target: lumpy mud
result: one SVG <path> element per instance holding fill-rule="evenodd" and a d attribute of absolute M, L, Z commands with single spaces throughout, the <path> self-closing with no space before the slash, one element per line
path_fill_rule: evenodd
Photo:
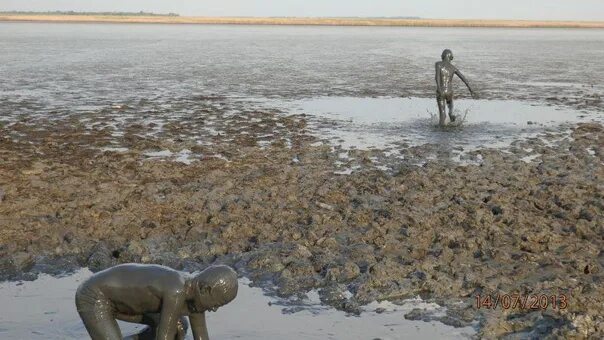
<path fill-rule="evenodd" d="M 521 123 L 525 129 L 539 128 L 536 134 L 509 139 L 500 148 L 496 134 L 487 144 L 471 146 L 397 139 L 386 147 L 352 148 L 321 135 L 320 131 L 347 131 L 340 118 L 320 117 L 311 108 L 295 112 L 254 98 L 297 101 L 315 97 L 432 97 L 432 58 L 443 42 L 430 39 L 430 30 L 333 29 L 319 39 L 318 28 L 286 28 L 275 36 L 275 28 L 171 27 L 157 33 L 158 27 L 107 25 L 78 27 L 19 24 L 2 26 L 2 71 L 7 77 L 0 85 L 0 280 L 32 280 L 40 273 L 59 274 L 86 266 L 95 271 L 124 262 L 156 263 L 193 271 L 212 263 L 226 263 L 276 295 L 290 299 L 316 289 L 321 303 L 355 315 L 373 301 L 396 301 L 418 297 L 447 308 L 443 315 L 432 315 L 420 309 L 405 313 L 407 319 L 434 321 L 461 328 L 476 327 L 480 337 L 604 337 L 604 126 L 595 119 L 575 119 L 584 109 L 602 116 L 600 64 L 590 62 L 600 57 L 603 36 L 594 31 L 531 31 L 449 30 L 446 40 L 469 41 L 463 67 L 486 100 L 537 102 L 572 109 L 568 124 Z M 566 309 L 530 310 L 477 309 L 476 295 L 567 295 L 569 302 Z M 563 79 L 539 79 L 536 64 L 559 68 Z M 491 73 L 481 72 L 481 65 L 503 55 L 508 58 Z M 464 136 L 464 124 L 458 130 L 433 132 L 444 137 Z M 124 29 L 134 44 L 116 46 L 116 40 Z M 302 45 L 275 50 L 295 34 Z M 560 47 L 550 53 L 532 53 L 554 42 Z M 407 79 L 392 70 L 404 69 L 418 76 Z M 576 67 L 559 67 L 572 54 Z M 510 108 L 503 103 L 497 116 L 506 117 Z M 421 125 L 426 137 L 431 135 L 429 125 Z M 240 43 L 218 39 L 229 35 Z M 470 120 L 467 131 L 476 131 Z M 246 53 L 233 52 L 245 46 Z"/>
<path fill-rule="evenodd" d="M 160 263 L 178 268 L 199 268 L 212 262 L 226 262 L 246 273 L 257 283 L 273 283 L 277 294 L 288 297 L 310 289 L 319 289 L 325 303 L 354 314 L 366 303 L 419 296 L 449 307 L 447 322 L 464 327 L 479 319 L 481 333 L 492 336 L 528 331 L 562 336 L 598 334 L 602 320 L 602 233 L 603 151 L 604 129 L 600 124 L 582 124 L 574 127 L 569 137 L 562 133 L 515 143 L 509 151 L 487 149 L 471 153 L 478 163 L 463 166 L 436 159 L 421 166 L 403 164 L 391 175 L 372 166 L 372 151 L 349 151 L 347 161 L 360 167 L 349 175 L 335 174 L 339 155 L 328 146 L 312 146 L 315 140 L 304 132 L 304 118 L 253 112 L 241 128 L 244 133 L 217 136 L 211 146 L 194 145 L 187 141 L 153 139 L 131 130 L 123 137 L 130 147 L 128 152 L 101 151 L 106 130 L 91 130 L 72 122 L 47 122 L 54 127 L 44 132 L 22 121 L 2 130 L 4 136 L 17 132 L 24 136 L 18 142 L 7 136 L 0 141 L 3 198 L 1 203 L 2 275 L 4 279 L 29 278 L 37 272 L 54 272 L 86 265 L 95 271 L 122 262 Z M 556 294 L 562 292 L 570 297 L 569 309 L 561 311 L 516 311 L 513 317 L 501 310 L 479 312 L 473 304 L 475 295 L 491 293 Z M 151 149 L 185 150 L 223 157 L 203 157 L 187 165 L 176 160 L 147 158 L 146 150 Z M 266 147 L 257 147 L 258 138 L 273 126 L 284 131 L 290 142 L 278 137 Z M 528 163 L 522 159 L 529 153 L 540 155 Z M 235 116 L 233 124 L 244 116 Z M 93 145 L 80 146 L 86 140 Z"/>

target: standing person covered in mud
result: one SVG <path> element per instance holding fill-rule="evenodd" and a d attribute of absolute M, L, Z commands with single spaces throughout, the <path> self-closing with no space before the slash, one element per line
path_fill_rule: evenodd
<path fill-rule="evenodd" d="M 452 84 L 454 75 L 457 75 L 465 84 L 468 88 L 473 98 L 478 98 L 478 97 L 469 84 L 467 80 L 464 76 L 451 62 L 454 58 L 451 50 L 445 49 L 442 53 L 441 57 L 442 61 L 437 62 L 435 66 L 436 70 L 437 99 L 439 110 L 439 126 L 445 126 L 446 114 L 446 106 L 449 106 L 449 115 L 451 122 L 455 122 L 456 118 L 453 111 L 453 86 Z"/>
<path fill-rule="evenodd" d="M 189 317 L 194 340 L 209 340 L 205 317 L 205 311 L 214 311 L 233 300 L 237 296 L 238 286 L 237 275 L 234 270 L 227 266 L 211 266 L 195 276 L 162 266 L 152 265 L 125 264 L 116 266 L 97 273 L 80 285 L 76 293 L 76 308 L 92 340 L 122 340 L 122 335 L 116 320 L 145 324 L 149 327 L 139 334 L 129 339 L 184 340 L 187 330 L 187 322 L 185 316 Z"/>

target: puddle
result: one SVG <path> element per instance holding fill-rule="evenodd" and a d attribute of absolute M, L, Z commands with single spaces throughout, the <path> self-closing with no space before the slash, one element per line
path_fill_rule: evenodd
<path fill-rule="evenodd" d="M 36 281 L 28 282 L 10 282 L 0 283 L 0 305 L 2 309 L 0 316 L 0 339 L 84 339 L 89 338 L 77 314 L 74 301 L 75 292 L 79 283 L 92 274 L 87 270 L 82 270 L 71 276 L 60 278 L 56 278 L 46 275 L 42 275 Z M 142 327 L 120 322 L 120 326 L 124 335 L 135 334 Z"/>
<path fill-rule="evenodd" d="M 505 148 L 515 140 L 539 135 L 547 129 L 570 123 L 595 120 L 604 121 L 603 117 L 595 113 L 514 100 L 475 100 L 459 99 L 455 101 L 455 112 L 459 121 L 441 130 L 437 125 L 438 109 L 434 98 L 395 98 L 321 97 L 316 98 L 281 103 L 289 113 L 305 113 L 320 119 L 313 123 L 318 136 L 324 140 L 348 149 L 368 149 L 373 148 L 384 149 L 402 144 L 416 146 L 427 144 L 436 144 L 452 148 L 460 148 L 466 151 L 487 147 Z"/>
<path fill-rule="evenodd" d="M 418 300 L 410 300 L 401 306 L 390 303 L 374 303 L 365 307 L 365 311 L 360 317 L 348 316 L 344 313 L 321 305 L 317 292 L 310 292 L 307 298 L 294 309 L 290 301 L 265 296 L 260 288 L 251 288 L 247 279 L 241 279 L 238 297 L 233 303 L 207 315 L 210 337 L 216 339 L 296 339 L 433 339 L 461 339 L 470 337 L 476 333 L 472 327 L 455 328 L 436 322 L 411 321 L 404 319 L 404 315 L 415 308 L 424 308 L 442 314 L 441 307 Z M 71 276 L 59 278 L 43 275 L 37 280 L 32 282 L 10 282 L 0 283 L 0 301 L 3 311 L 0 315 L 0 338 L 13 339 L 84 339 L 88 337 L 75 309 L 74 300 L 75 291 L 80 282 L 91 275 L 90 271 L 83 269 Z M 125 336 L 135 333 L 141 327 L 120 322 L 120 326 Z M 191 339 L 190 333 L 187 339 Z"/>
<path fill-rule="evenodd" d="M 533 155 L 526 156 L 522 158 L 521 159 L 521 160 L 527 163 L 530 163 L 536 160 L 540 157 L 541 157 L 541 154 L 535 154 Z"/>
<path fill-rule="evenodd" d="M 173 161 L 189 165 L 196 160 L 194 156 L 199 158 L 199 155 L 194 155 L 189 149 L 184 149 L 177 153 L 174 153 L 169 150 L 156 151 L 152 152 L 147 152 L 143 154 L 149 159 L 161 159 L 163 160 L 168 159 L 172 159 Z"/>
<path fill-rule="evenodd" d="M 331 116 L 337 119 L 348 120 L 362 124 L 397 123 L 404 123 L 419 119 L 430 118 L 430 114 L 437 115 L 438 111 L 435 100 L 431 98 L 367 98 L 345 97 L 324 97 L 307 100 L 302 100 L 297 103 L 304 112 L 313 113 L 326 116 Z M 546 124 L 577 121 L 580 112 L 566 109 L 511 100 L 473 100 L 459 99 L 454 101 L 458 114 L 468 112 L 464 124 L 486 123 L 493 124 L 503 124 L 525 126 L 537 123 Z"/>
<path fill-rule="evenodd" d="M 129 149 L 124 147 L 104 147 L 99 149 L 103 152 L 112 152 L 121 153 L 125 153 L 129 151 Z"/>

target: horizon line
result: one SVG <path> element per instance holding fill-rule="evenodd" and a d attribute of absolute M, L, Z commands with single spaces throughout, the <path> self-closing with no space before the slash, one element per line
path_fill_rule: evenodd
<path fill-rule="evenodd" d="M 30 12 L 26 14 L 22 12 L 0 12 L 0 21 L 42 22 L 117 23 L 144 23 L 167 24 L 209 24 L 242 25 L 297 25 L 320 26 L 390 26 L 413 27 L 490 27 L 513 28 L 604 28 L 604 21 L 582 20 L 542 20 L 520 19 L 455 19 L 404 17 L 315 17 L 275 16 L 269 17 L 247 16 L 185 16 L 165 14 L 143 13 L 148 15 L 138 14 L 138 12 L 115 12 L 115 16 L 110 12 L 70 12 L 66 14 L 59 12 Z"/>

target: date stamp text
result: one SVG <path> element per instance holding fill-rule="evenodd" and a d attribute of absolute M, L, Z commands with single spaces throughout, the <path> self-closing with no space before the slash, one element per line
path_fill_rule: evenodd
<path fill-rule="evenodd" d="M 496 294 L 494 295 L 476 295 L 475 300 L 475 305 L 476 309 L 484 309 L 495 310 L 499 309 L 508 310 L 546 310 L 550 309 L 555 310 L 563 310 L 568 308 L 569 301 L 568 296 L 563 294 L 555 295 L 538 294 L 534 295 L 510 294 Z"/>

